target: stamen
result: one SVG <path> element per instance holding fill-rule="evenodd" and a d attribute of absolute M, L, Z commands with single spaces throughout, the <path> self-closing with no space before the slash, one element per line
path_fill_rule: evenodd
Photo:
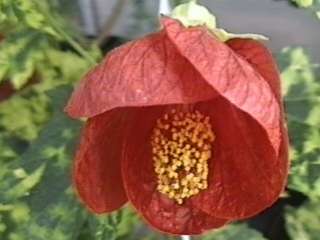
<path fill-rule="evenodd" d="M 155 172 L 157 176 L 157 190 L 166 195 L 171 199 L 175 200 L 178 204 L 182 204 L 184 200 L 198 194 L 202 190 L 208 188 L 208 161 L 212 155 L 212 143 L 215 138 L 210 122 L 210 118 L 197 111 L 193 112 L 188 112 L 178 111 L 174 109 L 169 113 L 165 114 L 157 120 L 156 125 L 153 130 L 151 141 L 154 165 Z"/>

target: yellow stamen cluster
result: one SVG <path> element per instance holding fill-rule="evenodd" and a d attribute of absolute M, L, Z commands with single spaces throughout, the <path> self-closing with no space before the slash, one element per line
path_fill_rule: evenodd
<path fill-rule="evenodd" d="M 192 112 L 188 112 L 172 110 L 171 112 L 158 119 L 156 125 L 153 130 L 151 141 L 154 165 L 158 180 L 157 190 L 170 198 L 175 200 L 178 204 L 182 204 L 185 199 L 195 195 L 208 187 L 208 161 L 211 157 L 212 147 L 212 143 L 215 137 L 210 122 L 210 118 L 205 116 L 198 111 Z"/>

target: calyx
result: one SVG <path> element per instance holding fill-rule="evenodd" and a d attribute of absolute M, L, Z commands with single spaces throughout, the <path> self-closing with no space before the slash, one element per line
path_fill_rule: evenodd
<path fill-rule="evenodd" d="M 257 40 L 268 40 L 268 38 L 262 35 L 249 33 L 244 34 L 240 34 L 230 33 L 223 29 L 217 27 L 217 23 L 216 18 L 212 13 L 210 13 L 208 9 L 203 6 L 199 5 L 196 0 L 193 0 L 188 3 L 182 4 L 177 6 L 171 13 L 171 17 L 180 21 L 185 27 L 189 27 L 204 26 L 208 28 L 217 38 L 223 42 L 233 38 L 247 38 Z"/>

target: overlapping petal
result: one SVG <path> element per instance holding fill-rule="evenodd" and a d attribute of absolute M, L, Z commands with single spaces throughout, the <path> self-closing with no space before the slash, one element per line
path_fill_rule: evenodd
<path fill-rule="evenodd" d="M 229 220 L 220 219 L 205 213 L 196 206 L 190 201 L 186 201 L 183 205 L 179 205 L 167 197 L 156 190 L 157 184 L 157 178 L 154 171 L 151 149 L 150 139 L 150 135 L 158 117 L 160 117 L 170 107 L 149 107 L 147 108 L 137 109 L 135 116 L 131 120 L 131 126 L 128 128 L 124 150 L 122 167 L 125 187 L 129 200 L 135 207 L 151 225 L 159 230 L 173 234 L 199 234 L 206 230 L 219 227 L 225 224 Z"/>
<path fill-rule="evenodd" d="M 130 42 L 114 50 L 107 55 L 103 62 L 87 74 L 73 93 L 71 98 L 66 108 L 69 115 L 73 117 L 92 117 L 115 107 L 128 106 L 143 106 L 158 105 L 180 103 L 191 103 L 212 98 L 216 95 L 216 92 L 204 81 L 200 75 L 176 49 L 163 31 L 146 36 L 138 40 Z"/>
<path fill-rule="evenodd" d="M 280 105 L 281 111 L 280 125 L 281 129 L 281 143 L 278 161 L 279 161 L 280 170 L 282 171 L 283 181 L 283 189 L 286 184 L 286 179 L 288 175 L 289 165 L 288 147 L 289 145 L 288 134 L 288 130 L 285 121 L 285 115 L 282 96 L 281 93 L 281 83 L 280 74 L 275 61 L 272 56 L 269 50 L 260 42 L 250 39 L 232 39 L 227 42 L 227 45 L 234 50 L 237 54 L 241 56 L 257 70 L 264 79 L 270 86 Z"/>
<path fill-rule="evenodd" d="M 208 102 L 196 104 L 195 108 L 204 114 L 210 116 L 212 124 L 216 137 L 213 147 L 213 156 L 210 163 L 209 180 L 209 188 L 202 193 L 195 197 L 194 201 L 197 206 L 207 213 L 217 217 L 231 219 L 240 219 L 252 216 L 263 210 L 276 201 L 282 190 L 286 175 L 284 167 L 280 162 L 271 145 L 262 126 L 249 115 L 245 112 L 237 108 L 222 97 Z M 285 145 L 281 145 L 281 150 Z M 281 161 L 286 161 L 286 159 L 281 159 Z"/>
<path fill-rule="evenodd" d="M 124 137 L 124 126 L 128 124 L 127 121 L 128 114 L 125 109 L 116 109 L 95 117 L 88 120 L 83 131 L 81 142 L 76 156 L 73 175 L 75 186 L 81 198 L 90 209 L 96 213 L 110 212 L 117 209 L 127 202 L 127 198 L 124 190 L 121 172 L 121 154 Z"/>
<path fill-rule="evenodd" d="M 270 52 L 261 42 L 251 39 L 242 39 L 237 38 L 227 41 L 226 43 L 229 47 L 239 55 L 243 57 L 247 62 L 251 64 L 256 71 L 258 71 L 265 81 L 270 85 L 271 89 L 279 102 L 282 102 L 281 93 L 280 74 L 277 68 L 277 66 Z"/>
<path fill-rule="evenodd" d="M 280 126 L 280 107 L 278 102 L 269 85 L 254 67 L 236 53 L 224 43 L 220 41 L 204 27 L 186 28 L 182 26 L 179 22 L 169 18 L 164 18 L 162 22 L 171 41 L 175 44 L 181 55 L 187 58 L 194 67 L 215 90 L 238 108 L 246 112 L 260 123 L 268 134 L 269 139 L 277 155 L 279 150 L 281 141 Z"/>

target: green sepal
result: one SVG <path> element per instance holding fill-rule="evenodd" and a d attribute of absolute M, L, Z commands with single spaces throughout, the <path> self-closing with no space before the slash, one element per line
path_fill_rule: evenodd
<path fill-rule="evenodd" d="M 300 7 L 307 8 L 312 6 L 314 2 L 313 0 L 291 0 L 294 2 Z"/>
<path fill-rule="evenodd" d="M 262 35 L 258 34 L 250 34 L 252 33 L 244 34 L 238 34 L 230 33 L 221 28 L 217 28 L 217 24 L 216 17 L 211 13 L 210 13 L 208 9 L 200 5 L 194 0 L 188 3 L 182 4 L 177 6 L 171 13 L 171 17 L 180 21 L 185 27 L 189 27 L 204 26 L 208 28 L 217 38 L 223 42 L 227 41 L 234 38 L 247 38 L 257 40 L 268 40 L 268 38 Z"/>
<path fill-rule="evenodd" d="M 212 14 L 210 13 L 208 9 L 203 6 L 197 4 L 196 1 L 190 1 L 189 3 L 181 4 L 174 8 L 171 14 L 171 17 L 176 19 L 180 21 L 185 27 L 192 27 L 199 26 L 203 25 L 210 29 L 215 29 L 216 27 L 216 17 Z"/>

